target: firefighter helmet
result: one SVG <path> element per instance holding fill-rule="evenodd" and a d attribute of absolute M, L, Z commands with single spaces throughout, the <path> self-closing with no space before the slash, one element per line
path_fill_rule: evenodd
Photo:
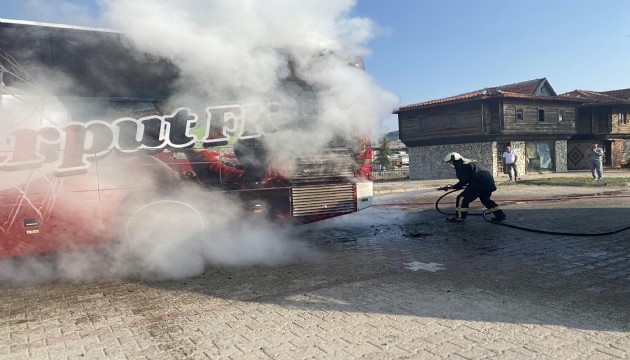
<path fill-rule="evenodd" d="M 450 161 L 454 161 L 463 159 L 462 158 L 462 157 L 459 153 L 455 152 L 450 152 L 452 153 L 447 154 L 444 159 L 445 163 L 447 163 Z"/>

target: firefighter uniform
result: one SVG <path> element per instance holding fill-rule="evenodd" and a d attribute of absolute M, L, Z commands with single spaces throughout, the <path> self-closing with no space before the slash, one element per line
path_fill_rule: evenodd
<path fill-rule="evenodd" d="M 478 198 L 487 209 L 494 214 L 493 220 L 498 221 L 505 220 L 506 216 L 504 212 L 491 198 L 492 192 L 497 190 L 493 177 L 489 171 L 473 160 L 469 160 L 456 153 L 451 153 L 450 160 L 446 162 L 452 163 L 455 169 L 459 182 L 452 186 L 453 189 L 460 189 L 466 187 L 456 198 L 456 215 L 446 219 L 455 222 L 461 222 L 465 220 L 468 214 L 470 203 Z"/>

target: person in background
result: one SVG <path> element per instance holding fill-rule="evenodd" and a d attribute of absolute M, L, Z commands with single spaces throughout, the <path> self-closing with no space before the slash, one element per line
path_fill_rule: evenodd
<path fill-rule="evenodd" d="M 467 217 L 470 203 L 478 198 L 487 209 L 494 214 L 493 221 L 501 221 L 506 219 L 506 214 L 491 198 L 492 193 L 496 190 L 494 179 L 491 173 L 473 160 L 463 158 L 459 153 L 451 152 L 444 159 L 445 162 L 451 164 L 455 169 L 457 177 L 459 181 L 454 185 L 450 185 L 439 189 L 443 190 L 467 188 L 456 197 L 456 216 L 451 216 L 446 219 L 451 222 L 463 222 Z"/>
<path fill-rule="evenodd" d="M 598 142 L 593 142 L 591 148 L 587 150 L 586 155 L 589 163 L 592 176 L 594 180 L 602 180 L 603 176 L 603 166 L 602 162 L 604 153 L 603 149 L 598 146 Z"/>
<path fill-rule="evenodd" d="M 506 170 L 509 176 L 509 180 L 507 181 L 512 181 L 512 169 L 514 173 L 514 181 L 518 181 L 518 173 L 516 163 L 518 156 L 511 148 L 510 146 L 506 146 L 505 150 L 502 155 L 505 160 Z"/>

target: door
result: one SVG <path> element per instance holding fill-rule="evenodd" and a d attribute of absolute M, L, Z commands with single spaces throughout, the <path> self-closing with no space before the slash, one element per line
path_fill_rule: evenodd
<path fill-rule="evenodd" d="M 507 174 L 507 170 L 505 164 L 505 160 L 503 157 L 503 153 L 504 153 L 507 146 L 511 146 L 511 142 L 505 142 L 501 143 L 497 143 L 497 163 L 499 167 L 501 173 L 506 174 Z"/>

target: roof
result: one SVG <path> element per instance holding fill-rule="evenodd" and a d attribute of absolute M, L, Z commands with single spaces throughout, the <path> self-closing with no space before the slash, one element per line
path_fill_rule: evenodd
<path fill-rule="evenodd" d="M 546 78 L 541 78 L 522 82 L 486 88 L 450 97 L 413 104 L 400 107 L 399 110 L 410 110 L 449 103 L 463 102 L 494 97 L 513 98 L 534 99 L 564 100 L 562 101 L 570 100 L 566 97 L 558 97 Z M 541 88 L 549 89 L 550 96 L 544 96 L 538 95 Z"/>
<path fill-rule="evenodd" d="M 601 92 L 601 93 L 619 98 L 627 100 L 630 100 L 630 87 L 626 89 L 614 90 Z"/>
<path fill-rule="evenodd" d="M 25 88 L 34 84 L 43 88 L 48 86 L 47 90 L 57 96 L 107 98 L 142 98 L 147 99 L 166 98 L 174 91 L 179 74 L 179 69 L 167 59 L 145 53 L 134 46 L 132 42 L 121 33 L 100 29 L 29 22 L 0 19 L 0 67 L 3 71 L 4 85 Z"/>
<path fill-rule="evenodd" d="M 82 30 L 92 31 L 107 32 L 120 33 L 120 31 L 112 29 L 81 26 L 72 25 L 66 24 L 62 24 L 39 22 L 31 21 L 0 18 L 0 25 L 3 26 L 21 25 L 34 26 L 65 29 Z"/>
<path fill-rule="evenodd" d="M 535 96 L 538 89 L 548 82 L 545 78 L 541 78 L 517 83 L 499 86 L 494 88 L 500 91 Z"/>
<path fill-rule="evenodd" d="M 626 104 L 630 105 L 630 89 L 622 89 L 620 90 L 615 90 L 600 92 L 588 90 L 575 90 L 559 95 L 563 97 L 573 98 L 582 100 L 581 106 L 609 105 L 622 104 Z"/>

